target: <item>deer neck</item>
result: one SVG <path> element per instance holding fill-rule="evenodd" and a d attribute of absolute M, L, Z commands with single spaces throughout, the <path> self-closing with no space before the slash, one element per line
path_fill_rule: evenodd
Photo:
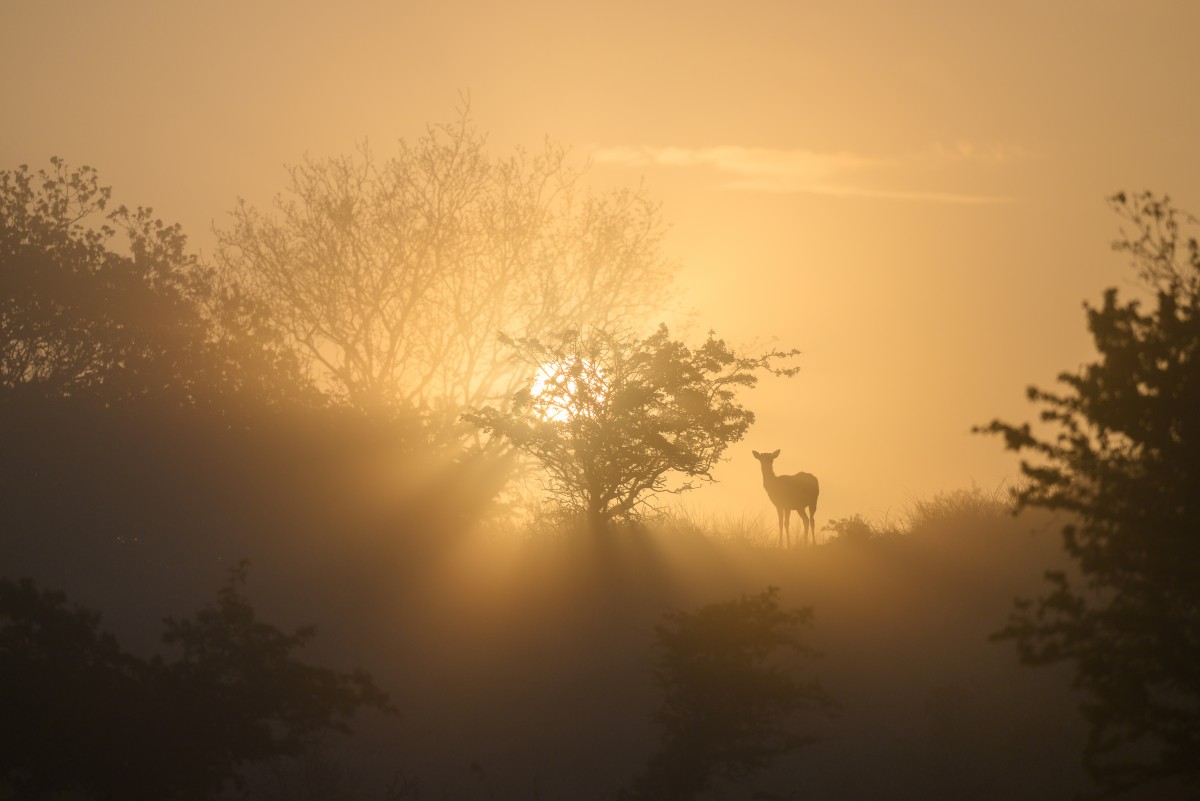
<path fill-rule="evenodd" d="M 774 472 L 773 465 L 762 464 L 761 467 L 763 478 L 763 485 L 766 489 L 776 483 L 777 477 Z"/>

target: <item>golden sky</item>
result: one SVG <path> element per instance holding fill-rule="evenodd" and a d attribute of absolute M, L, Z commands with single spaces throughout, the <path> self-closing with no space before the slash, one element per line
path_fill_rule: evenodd
<path fill-rule="evenodd" d="M 601 186 L 645 183 L 672 225 L 668 252 L 682 263 L 680 283 L 698 335 L 711 326 L 735 344 L 771 340 L 804 350 L 801 375 L 746 396 L 760 420 L 717 473 L 721 483 L 688 499 L 705 510 L 770 512 L 750 450 L 782 449 L 780 471 L 813 471 L 823 480 L 819 522 L 856 513 L 894 514 L 911 498 L 976 482 L 989 489 L 1014 473 L 1014 463 L 994 440 L 969 435 L 969 427 L 995 417 L 1029 419 L 1024 389 L 1090 357 L 1080 304 L 1128 278 L 1123 260 L 1108 249 L 1118 227 L 1102 198 L 1120 189 L 1168 192 L 1184 207 L 1200 212 L 1199 4 L 1188 0 L 1005 2 L 570 2 L 547 0 L 508 2 L 90 2 L 9 0 L 0 6 L 1 168 L 44 164 L 52 154 L 95 167 L 124 203 L 152 205 L 166 219 L 180 222 L 202 249 L 239 195 L 263 205 L 284 185 L 286 162 L 349 152 L 365 137 L 378 147 L 454 117 L 462 92 L 498 151 L 552 137 L 592 163 L 589 179 Z"/>

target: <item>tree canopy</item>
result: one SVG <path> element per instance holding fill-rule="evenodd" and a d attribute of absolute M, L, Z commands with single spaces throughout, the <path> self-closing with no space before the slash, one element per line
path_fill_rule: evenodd
<path fill-rule="evenodd" d="M 834 703 L 818 681 L 801 675 L 799 662 L 816 654 L 801 642 L 797 631 L 812 624 L 812 609 L 785 610 L 780 607 L 777 587 L 764 592 L 729 602 L 710 604 L 695 611 L 670 613 L 665 623 L 656 627 L 657 667 L 654 680 L 662 695 L 662 704 L 656 716 L 663 730 L 662 746 L 636 780 L 629 798 L 662 801 L 689 801 L 708 789 L 715 778 L 744 779 L 780 758 L 816 740 L 795 729 L 798 713 L 815 711 L 829 713 Z"/>
<path fill-rule="evenodd" d="M 1114 246 L 1131 256 L 1142 286 L 1154 295 L 1151 309 L 1109 288 L 1099 306 L 1085 304 L 1088 324 L 1099 358 L 1081 369 L 1058 376 L 1065 389 L 1057 393 L 1030 387 L 1029 399 L 1041 407 L 1042 429 L 994 421 L 983 430 L 1004 436 L 1008 448 L 1035 456 L 1021 465 L 1028 484 L 1019 492 L 1020 505 L 1065 511 L 1072 521 L 1062 529 L 1064 547 L 1079 569 L 1076 578 L 1061 572 L 1048 573 L 1049 592 L 1036 600 L 1020 602 L 1000 636 L 1015 641 L 1023 660 L 1036 665 L 1063 662 L 1073 665 L 1077 685 L 1088 694 L 1084 710 L 1091 727 L 1084 760 L 1092 776 L 1110 794 L 1159 781 L 1180 781 L 1194 789 L 1200 777 L 1200 520 L 1200 253 L 1195 238 L 1184 235 L 1198 220 L 1177 210 L 1168 199 L 1149 194 L 1114 196 L 1110 202 L 1130 228 Z"/>
<path fill-rule="evenodd" d="M 112 189 L 102 186 L 93 168 L 72 168 L 56 157 L 48 168 L 33 172 L 26 166 L 0 172 L 0 388 L 9 394 L 49 398 L 90 396 L 113 404 L 151 397 L 181 406 L 231 406 L 234 402 L 282 403 L 304 396 L 295 364 L 262 324 L 253 305 L 235 286 L 223 282 L 190 251 L 181 227 L 157 220 L 149 207 L 108 209 Z"/>
<path fill-rule="evenodd" d="M 286 336 L 319 385 L 341 401 L 360 408 L 397 410 L 418 414 L 436 429 L 455 426 L 463 409 L 509 397 L 519 384 L 498 334 L 534 338 L 571 327 L 629 325 L 661 306 L 673 268 L 659 250 L 664 229 L 657 207 L 641 189 L 589 194 L 577 188 L 579 173 L 568 165 L 565 149 L 552 143 L 505 157 L 490 155 L 484 137 L 465 110 L 456 122 L 432 126 L 415 142 L 400 141 L 394 153 L 381 159 L 366 143 L 354 155 L 308 160 L 290 168 L 288 185 L 268 212 L 242 202 L 233 211 L 230 226 L 220 231 L 219 262 L 263 302 L 273 325 Z"/>
<path fill-rule="evenodd" d="M 697 486 L 693 480 L 712 481 L 711 471 L 730 444 L 741 440 L 755 416 L 741 404 L 736 390 L 755 386 L 761 371 L 790 377 L 799 369 L 776 366 L 799 351 L 774 351 L 755 357 L 740 356 L 713 334 L 696 350 L 671 337 L 665 324 L 644 339 L 597 329 L 587 334 L 569 330 L 547 345 L 535 339 L 506 340 L 526 368 L 526 383 L 509 408 L 481 407 L 463 415 L 467 421 L 534 457 L 546 471 L 545 489 L 560 506 L 597 526 L 618 518 L 635 518 L 651 507 L 659 494 L 684 492 Z"/>
<path fill-rule="evenodd" d="M 179 651 L 176 659 L 141 658 L 123 650 L 112 636 L 99 630 L 99 615 L 68 603 L 64 594 L 40 589 L 30 580 L 0 582 L 0 711 L 0 796 L 28 798 L 61 797 L 105 799 L 207 799 L 238 778 L 240 769 L 251 763 L 298 755 L 325 733 L 349 731 L 348 723 L 360 707 L 393 711 L 385 695 L 364 671 L 344 673 L 308 665 L 294 654 L 314 637 L 311 628 L 288 633 L 258 619 L 244 592 L 245 565 L 233 571 L 215 602 L 188 619 L 166 619 L 164 642 Z"/>

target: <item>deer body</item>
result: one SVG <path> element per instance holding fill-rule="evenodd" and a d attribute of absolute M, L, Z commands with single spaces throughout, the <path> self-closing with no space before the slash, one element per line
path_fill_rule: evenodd
<path fill-rule="evenodd" d="M 792 475 L 775 475 L 773 463 L 780 453 L 780 449 L 770 453 L 751 452 L 760 463 L 763 477 L 763 485 L 770 500 L 777 510 L 780 541 L 781 548 L 786 541 L 790 547 L 790 515 L 792 510 L 797 510 L 804 525 L 804 540 L 811 538 L 814 545 L 816 544 L 815 529 L 815 515 L 819 493 L 819 481 L 814 475 L 803 472 Z"/>

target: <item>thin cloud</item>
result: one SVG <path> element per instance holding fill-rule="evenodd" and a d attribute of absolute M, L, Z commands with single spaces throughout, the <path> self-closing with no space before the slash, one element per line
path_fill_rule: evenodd
<path fill-rule="evenodd" d="M 973 163 L 980 164 L 1004 164 L 1027 160 L 1031 154 L 1023 148 L 996 144 L 979 144 L 960 141 L 952 144 L 936 143 L 926 151 L 913 156 L 911 160 L 921 162 L 951 164 Z"/>
<path fill-rule="evenodd" d="M 987 204 L 1012 202 L 1014 198 L 1005 196 L 941 192 L 927 192 L 851 186 L 847 185 L 813 184 L 800 185 L 769 181 L 732 181 L 725 184 L 728 188 L 739 190 L 799 194 L 814 194 L 849 198 L 854 197 L 909 201 L 967 204 Z"/>
<path fill-rule="evenodd" d="M 994 147 L 979 147 L 961 143 L 952 146 L 936 145 L 922 153 L 901 158 L 868 157 L 844 152 L 825 153 L 798 149 L 753 148 L 737 146 L 690 148 L 674 146 L 627 146 L 594 148 L 591 154 L 594 162 L 634 167 L 707 168 L 727 177 L 722 185 L 732 190 L 816 194 L 843 197 L 863 197 L 893 200 L 973 204 L 1006 202 L 1012 198 L 980 194 L 916 191 L 867 186 L 845 180 L 852 175 L 870 176 L 895 168 L 939 168 L 969 163 L 1005 163 L 1022 157 L 1019 151 Z"/>
<path fill-rule="evenodd" d="M 720 172 L 750 177 L 785 177 L 795 179 L 815 179 L 836 173 L 892 164 L 893 160 L 868 158 L 845 153 L 822 153 L 811 151 L 726 146 L 699 148 L 639 146 L 629 147 L 601 148 L 593 152 L 593 158 L 599 162 L 624 164 L 631 166 L 710 167 Z"/>

